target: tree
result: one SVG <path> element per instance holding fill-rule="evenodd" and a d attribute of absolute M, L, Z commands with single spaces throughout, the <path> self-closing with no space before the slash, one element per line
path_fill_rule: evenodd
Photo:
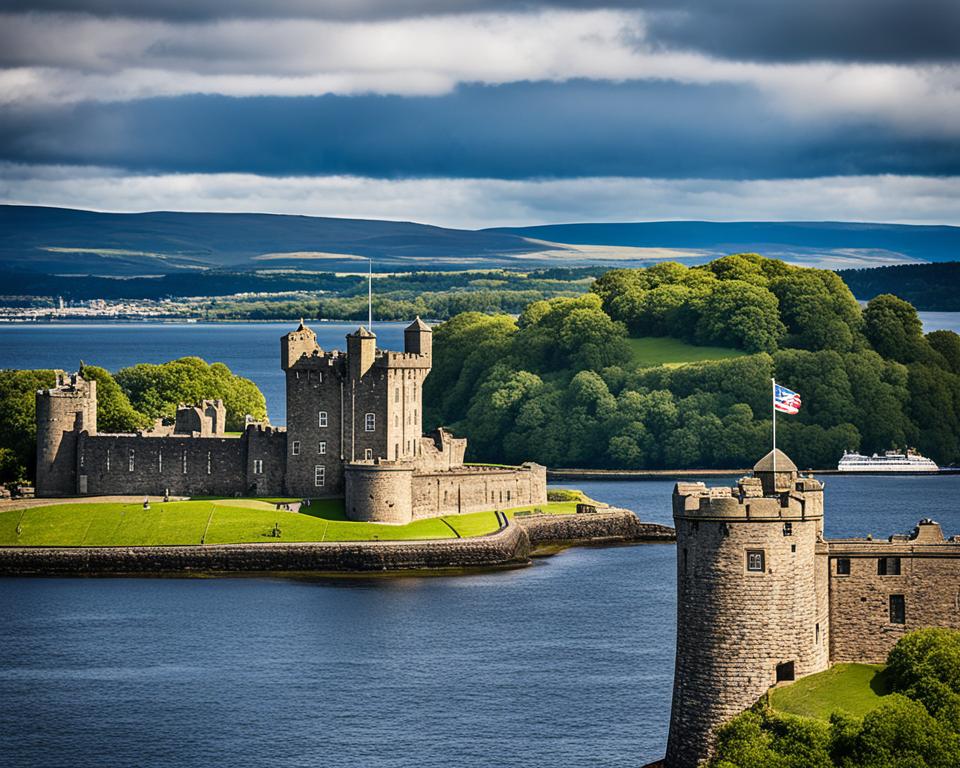
<path fill-rule="evenodd" d="M 824 270 L 791 268 L 789 273 L 770 282 L 770 290 L 778 297 L 781 316 L 789 335 L 786 341 L 788 345 L 811 350 L 832 349 L 842 351 L 852 350 L 860 337 L 862 315 L 859 305 L 850 290 L 835 273 Z"/>
<path fill-rule="evenodd" d="M 34 479 L 36 468 L 36 391 L 55 386 L 56 380 L 54 370 L 0 370 L 0 448 L 5 451 L 0 467 L 0 482 L 13 482 L 23 478 Z"/>
<path fill-rule="evenodd" d="M 97 428 L 99 432 L 115 433 L 132 432 L 150 426 L 151 421 L 148 417 L 134 409 L 126 395 L 109 372 L 101 367 L 86 365 L 79 371 L 85 379 L 97 382 L 96 392 L 97 396 Z"/>
<path fill-rule="evenodd" d="M 700 318 L 695 331 L 695 341 L 704 344 L 715 344 L 739 347 L 751 351 L 775 351 L 786 330 L 779 317 L 777 298 L 765 288 L 739 280 L 726 280 L 721 282 L 703 301 L 700 307 Z"/>
<path fill-rule="evenodd" d="M 926 335 L 926 339 L 932 348 L 943 357 L 946 362 L 948 370 L 956 374 L 960 374 L 960 335 L 952 331 L 944 330 L 937 330 Z"/>
<path fill-rule="evenodd" d="M 925 341 L 922 334 L 922 324 L 914 307 L 907 302 L 891 294 L 882 294 L 870 300 L 863 314 L 865 335 L 875 350 L 883 357 L 905 363 L 916 362 L 925 359 L 929 346 Z"/>

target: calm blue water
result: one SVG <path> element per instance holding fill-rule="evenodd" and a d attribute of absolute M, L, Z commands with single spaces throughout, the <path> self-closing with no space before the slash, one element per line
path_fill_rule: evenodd
<path fill-rule="evenodd" d="M 0 766 L 208 767 L 212 765 L 338 768 L 487 768 L 494 766 L 573 768 L 596 765 L 634 768 L 663 755 L 669 714 L 675 630 L 674 546 L 670 545 L 572 549 L 527 569 L 459 577 L 316 580 L 262 579 L 0 579 Z M 277 338 L 287 325 L 67 327 L 0 328 L 0 366 L 67 366 L 75 356 L 113 368 L 139 360 L 160 360 L 191 353 L 225 361 L 238 372 L 256 379 L 255 370 L 277 378 Z M 907 531 L 925 515 L 939 520 L 948 533 L 960 533 L 960 509 L 943 501 L 960 496 L 960 477 L 831 477 L 826 477 L 827 534 L 834 537 Z M 669 524 L 672 480 L 622 482 L 596 481 L 576 483 L 592 497 L 636 510 L 645 519 Z M 350 326 L 316 326 L 336 341 Z M 380 328 L 399 340 L 401 325 Z M 728 484 L 733 478 L 711 478 L 709 484 Z M 100 359 L 78 348 L 101 349 Z"/>

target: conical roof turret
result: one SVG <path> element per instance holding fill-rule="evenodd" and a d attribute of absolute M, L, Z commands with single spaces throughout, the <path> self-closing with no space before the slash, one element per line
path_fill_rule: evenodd
<path fill-rule="evenodd" d="M 432 328 L 428 325 L 417 315 L 412 323 L 404 329 L 407 331 L 415 331 L 432 332 Z"/>

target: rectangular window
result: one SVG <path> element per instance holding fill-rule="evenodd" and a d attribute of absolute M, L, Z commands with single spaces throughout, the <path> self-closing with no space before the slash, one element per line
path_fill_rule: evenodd
<path fill-rule="evenodd" d="M 373 453 L 372 449 L 367 448 L 364 452 L 364 456 L 365 460 L 372 460 L 373 458 Z"/>
<path fill-rule="evenodd" d="M 321 440 L 318 444 L 318 454 L 323 455 L 327 454 L 326 453 L 326 442 Z"/>
<path fill-rule="evenodd" d="M 187 474 L 187 451 L 183 449 L 182 454 L 182 474 Z"/>
<path fill-rule="evenodd" d="M 300 441 L 293 441 L 291 451 L 292 455 L 296 456 L 300 455 L 300 449 L 301 445 Z"/>
<path fill-rule="evenodd" d="M 319 411 L 318 418 L 318 426 L 321 428 L 326 428 L 328 425 L 328 415 L 326 411 Z"/>
<path fill-rule="evenodd" d="M 878 575 L 901 575 L 901 561 L 900 557 L 884 557 L 878 559 Z"/>
<path fill-rule="evenodd" d="M 836 573 L 839 575 L 849 575 L 850 571 L 851 563 L 849 558 L 837 558 L 836 563 Z"/>
<path fill-rule="evenodd" d="M 325 467 L 317 465 L 315 468 L 315 486 L 320 487 L 324 486 L 325 482 Z"/>
<path fill-rule="evenodd" d="M 747 550 L 747 570 L 753 572 L 764 572 L 765 568 L 765 555 L 763 550 Z"/>
<path fill-rule="evenodd" d="M 785 522 L 783 525 L 783 534 L 786 538 L 786 536 L 792 536 L 793 531 L 792 526 L 792 522 Z"/>
<path fill-rule="evenodd" d="M 400 390 L 399 388 L 395 388 L 395 403 L 399 403 L 400 399 Z"/>
<path fill-rule="evenodd" d="M 891 624 L 905 624 L 905 596 L 901 594 L 894 594 L 889 596 L 889 619 Z"/>
<path fill-rule="evenodd" d="M 80 464 L 80 468 L 83 469 L 85 464 L 85 456 L 83 451 L 81 451 L 80 456 L 79 462 Z"/>
<path fill-rule="evenodd" d="M 263 468 L 263 463 L 261 459 L 255 459 L 253 463 L 253 470 L 254 474 L 262 474 Z"/>
<path fill-rule="evenodd" d="M 111 467 L 111 452 L 109 448 L 106 453 L 106 470 L 109 471 Z"/>
<path fill-rule="evenodd" d="M 375 431 L 375 413 L 365 413 L 365 432 L 371 432 Z"/>
<path fill-rule="evenodd" d="M 511 499 L 512 491 L 508 489 L 506 492 L 507 501 L 510 501 Z"/>
<path fill-rule="evenodd" d="M 135 453 L 134 449 L 129 449 L 128 454 L 128 471 L 133 472 L 135 468 Z"/>
<path fill-rule="evenodd" d="M 207 453 L 207 473 L 209 476 L 212 472 L 212 454 L 209 450 Z"/>
<path fill-rule="evenodd" d="M 163 469 L 163 462 L 162 449 L 158 451 L 158 471 L 162 473 Z"/>

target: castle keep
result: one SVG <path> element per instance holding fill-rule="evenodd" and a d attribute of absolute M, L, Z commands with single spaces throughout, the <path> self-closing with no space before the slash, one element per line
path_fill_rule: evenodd
<path fill-rule="evenodd" d="M 702 483 L 677 483 L 672 499 L 677 541 L 678 632 L 672 713 L 665 764 L 667 768 L 693 768 L 711 756 L 717 728 L 753 704 L 775 683 L 822 671 L 835 662 L 883 663 L 890 649 L 906 632 L 929 626 L 960 628 L 960 538 L 945 540 L 937 522 L 922 520 L 912 534 L 884 540 L 824 540 L 823 484 L 811 477 L 801 476 L 793 462 L 779 449 L 763 458 L 754 468 L 753 477 L 742 478 L 734 488 L 708 488 Z"/>
<path fill-rule="evenodd" d="M 347 351 L 321 349 L 314 332 L 303 324 L 280 339 L 281 367 L 286 376 L 287 428 L 249 421 L 240 435 L 226 434 L 223 402 L 211 401 L 178 407 L 173 425 L 160 424 L 135 434 L 104 434 L 96 430 L 96 382 L 58 372 L 56 387 L 37 392 L 37 494 L 43 496 L 110 495 L 141 494 L 291 496 L 304 498 L 343 497 L 349 519 L 402 524 L 420 518 L 546 502 L 546 468 L 532 463 L 514 467 L 465 466 L 466 441 L 440 429 L 425 437 L 422 428 L 422 386 L 432 366 L 432 330 L 418 318 L 404 331 L 404 352 L 377 349 L 375 334 L 363 327 L 346 337 Z"/>

